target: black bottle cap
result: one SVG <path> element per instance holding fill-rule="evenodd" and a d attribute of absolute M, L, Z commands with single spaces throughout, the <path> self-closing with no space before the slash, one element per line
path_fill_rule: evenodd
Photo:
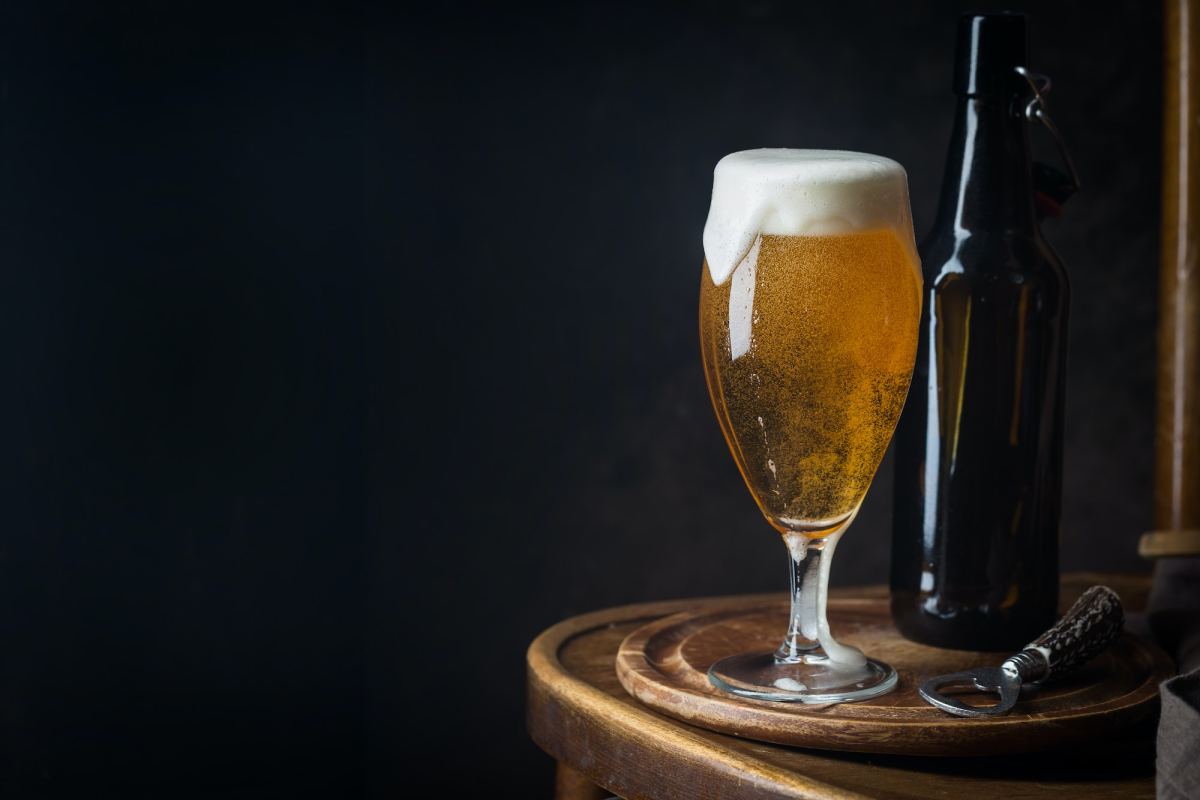
<path fill-rule="evenodd" d="M 1025 14 L 1009 12 L 993 13 L 963 16 L 959 19 L 954 82 L 955 93 L 973 96 L 986 95 L 1008 95 L 1021 90 L 1024 81 L 1013 71 L 1016 66 L 1027 67 L 1028 53 L 1028 34 Z"/>

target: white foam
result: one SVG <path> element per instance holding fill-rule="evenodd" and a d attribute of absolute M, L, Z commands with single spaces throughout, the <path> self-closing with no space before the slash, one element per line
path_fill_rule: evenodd
<path fill-rule="evenodd" d="M 729 321 L 731 360 L 736 360 L 750 350 L 753 328 L 754 296 L 756 284 L 756 265 L 761 238 L 756 237 L 753 245 L 733 273 L 729 305 Z"/>
<path fill-rule="evenodd" d="M 827 599 L 830 568 L 835 548 L 846 529 L 857 514 L 857 508 L 849 521 L 835 532 L 826 537 L 820 564 L 818 598 L 819 607 L 816 611 L 817 632 L 815 636 L 809 636 L 817 639 L 831 662 L 842 668 L 863 668 L 867 662 L 863 653 L 855 647 L 837 642 L 832 635 L 827 618 Z"/>
<path fill-rule="evenodd" d="M 831 667 L 843 672 L 862 671 L 866 664 L 866 657 L 855 647 L 838 642 L 833 636 L 827 618 L 827 599 L 830 568 L 834 551 L 841 537 L 857 515 L 859 509 L 854 509 L 836 531 L 819 540 L 809 540 L 802 533 L 791 531 L 782 535 L 795 563 L 804 562 L 810 548 L 820 547 L 819 560 L 815 565 L 811 563 L 806 566 L 805 589 L 800 598 L 799 608 L 793 607 L 795 614 L 793 625 L 805 639 L 817 641 L 828 658 Z"/>
<path fill-rule="evenodd" d="M 748 253 L 758 235 L 831 235 L 883 228 L 894 228 L 917 264 L 905 172 L 899 163 L 885 157 L 845 151 L 770 148 L 736 152 L 722 158 L 715 167 L 712 199 L 703 237 L 705 255 L 714 285 L 722 285 Z"/>

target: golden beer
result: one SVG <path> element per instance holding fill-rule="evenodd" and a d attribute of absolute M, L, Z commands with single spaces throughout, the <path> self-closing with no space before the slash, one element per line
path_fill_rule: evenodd
<path fill-rule="evenodd" d="M 759 235 L 730 278 L 715 286 L 707 262 L 703 271 L 700 301 L 701 348 L 708 387 L 721 427 L 741 473 L 766 519 L 781 533 L 799 532 L 816 539 L 842 528 L 857 512 L 889 443 L 906 398 L 916 351 L 921 299 L 920 269 L 910 249 L 891 227 L 834 235 Z"/>
<path fill-rule="evenodd" d="M 737 696 L 785 702 L 826 703 L 868 699 L 892 690 L 898 681 L 895 669 L 834 638 L 826 618 L 827 592 L 832 557 L 861 503 L 887 447 L 904 404 L 915 359 L 922 291 L 909 208 L 906 173 L 896 161 L 868 154 L 824 150 L 760 149 L 732 153 L 717 163 L 704 239 L 705 257 L 700 300 L 701 349 L 709 392 L 721 427 L 744 480 L 764 516 L 783 537 L 789 557 L 792 598 L 788 631 L 778 650 L 730 654 L 708 666 L 709 682 Z"/>

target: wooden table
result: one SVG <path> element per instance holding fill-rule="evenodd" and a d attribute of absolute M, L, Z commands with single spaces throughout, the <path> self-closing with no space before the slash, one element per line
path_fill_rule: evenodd
<path fill-rule="evenodd" d="M 619 684 L 613 666 L 618 646 L 628 633 L 649 621 L 707 601 L 685 600 L 622 607 L 571 618 L 547 630 L 528 649 L 528 731 L 537 744 L 558 761 L 555 796 L 562 800 L 593 800 L 613 793 L 628 799 L 781 798 L 1010 798 L 1154 798 L 1154 727 L 1149 724 L 1086 750 L 991 758 L 923 758 L 823 752 L 766 744 L 715 733 L 663 716 L 637 703 Z M 1069 604 L 1086 586 L 1103 582 L 1118 590 L 1131 612 L 1142 608 L 1150 584 L 1146 577 L 1076 574 L 1064 578 L 1063 597 Z M 887 592 L 881 586 L 848 591 L 856 596 L 883 596 Z"/>

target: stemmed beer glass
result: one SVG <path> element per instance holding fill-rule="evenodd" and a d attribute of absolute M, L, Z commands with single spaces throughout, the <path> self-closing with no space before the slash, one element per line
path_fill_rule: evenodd
<path fill-rule="evenodd" d="M 879 156 L 840 151 L 765 149 L 732 153 L 715 168 L 713 195 L 704 235 L 705 262 L 700 295 L 701 348 L 710 395 L 723 432 L 747 486 L 768 522 L 782 535 L 789 554 L 792 596 L 789 630 L 775 652 L 735 654 L 715 662 L 709 670 L 710 681 L 722 690 L 757 699 L 825 703 L 866 699 L 889 691 L 897 683 L 894 669 L 833 638 L 825 615 L 829 569 L 834 550 L 859 508 L 891 438 L 908 391 L 917 345 L 922 283 L 913 235 L 905 170 L 897 163 Z"/>

